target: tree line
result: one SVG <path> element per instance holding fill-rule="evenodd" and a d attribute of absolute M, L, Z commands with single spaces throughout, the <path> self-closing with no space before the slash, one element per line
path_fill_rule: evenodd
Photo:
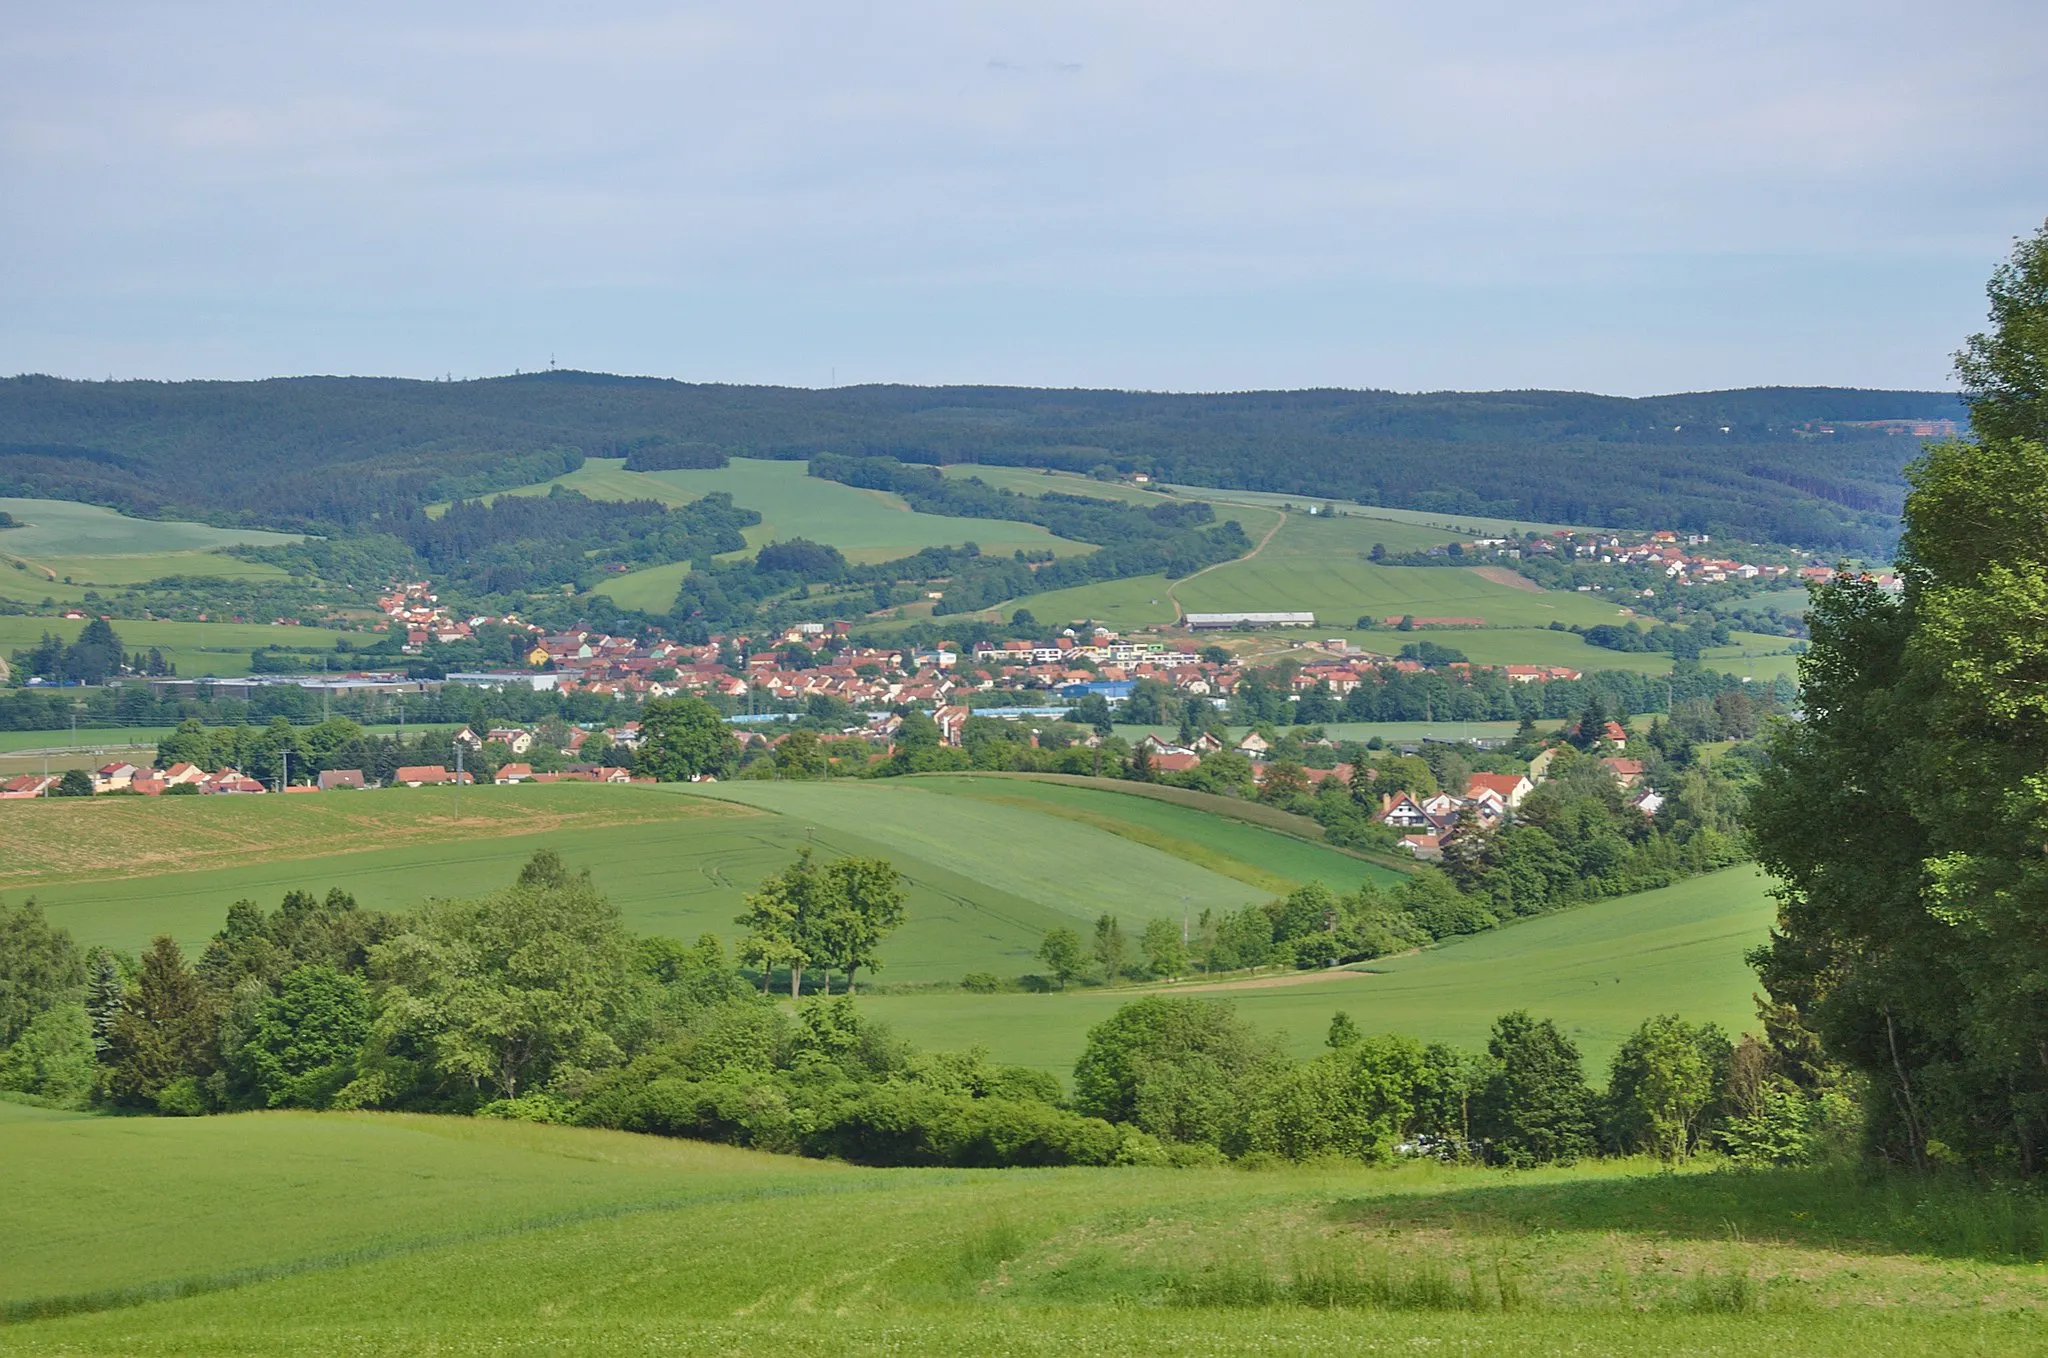
<path fill-rule="evenodd" d="M 595 456 L 662 458 L 661 448 L 705 449 L 695 457 L 873 455 L 926 464 L 977 463 L 1147 472 L 1157 479 L 1494 517 L 1710 532 L 1719 535 L 1875 553 L 1890 542 L 1911 443 L 1848 423 L 1889 418 L 1963 418 L 1953 395 L 1786 387 L 1629 399 L 1552 392 L 1408 394 L 1337 390 L 1194 395 L 1008 388 L 872 386 L 810 391 L 550 372 L 462 383 L 316 377 L 249 383 L 75 382 L 33 375 L 0 381 L 0 493 L 80 499 L 151 515 L 170 513 L 330 532 L 364 526 L 412 507 L 545 481 Z"/>
<path fill-rule="evenodd" d="M 590 880 L 543 850 L 508 888 L 471 900 L 433 901 L 406 915 L 363 910 L 343 892 L 288 894 L 274 911 L 239 901 L 194 963 L 166 936 L 136 958 L 79 948 L 32 904 L 0 909 L 0 1086 L 51 1103 L 183 1116 L 257 1108 L 387 1108 L 542 1120 L 682 1136 L 881 1165 L 1199 1164 L 1227 1158 L 1349 1158 L 1370 1163 L 1416 1154 L 1522 1166 L 1617 1152 L 1680 1160 L 1710 1147 L 1762 1164 L 1808 1157 L 1845 1122 L 1840 1090 L 1804 1093 L 1765 1046 L 1666 1016 L 1645 1022 L 1615 1057 L 1604 1092 L 1588 1084 L 1578 1050 L 1553 1024 L 1519 1012 L 1501 1017 L 1483 1054 L 1361 1031 L 1342 1013 L 1332 1021 L 1326 1054 L 1300 1063 L 1218 1001 L 1153 995 L 1127 1005 L 1088 1033 L 1068 1090 L 1047 1073 L 996 1063 L 983 1051 L 924 1053 L 895 1038 L 844 994 L 783 1007 L 759 992 L 709 935 L 692 944 L 632 936 Z"/>

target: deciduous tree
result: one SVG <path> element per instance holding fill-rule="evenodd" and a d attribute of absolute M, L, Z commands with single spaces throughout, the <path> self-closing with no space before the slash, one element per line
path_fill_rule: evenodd
<path fill-rule="evenodd" d="M 703 776 L 724 777 L 738 761 L 738 744 L 718 710 L 699 697 L 649 700 L 642 709 L 640 743 L 634 757 L 634 769 L 664 782 L 686 781 Z"/>

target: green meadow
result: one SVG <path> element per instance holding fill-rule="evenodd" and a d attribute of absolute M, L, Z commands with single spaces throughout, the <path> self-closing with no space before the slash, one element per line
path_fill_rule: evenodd
<path fill-rule="evenodd" d="M 1082 784 L 996 775 L 830 783 L 729 783 L 706 789 L 565 784 L 242 798 L 39 801 L 0 804 L 0 893 L 35 896 L 81 942 L 137 950 L 158 932 L 198 948 L 237 898 L 273 904 L 290 890 L 347 889 L 367 908 L 404 909 L 430 897 L 478 894 L 504 884 L 541 847 L 589 869 L 635 931 L 689 939 L 708 931 L 731 941 L 742 896 L 808 844 L 824 855 L 885 855 L 909 877 L 908 923 L 885 944 L 877 981 L 900 989 L 871 998 L 879 1013 L 925 1046 L 984 1042 L 1004 1060 L 1064 1071 L 1086 1031 L 1136 990 L 1078 986 L 1067 994 L 973 994 L 944 986 L 975 970 L 1011 977 L 1039 969 L 1033 953 L 1050 927 L 1084 928 L 1105 911 L 1130 925 L 1240 908 L 1313 880 L 1341 889 L 1394 878 L 1388 869 L 1286 832 L 1176 804 Z M 1473 1044 L 1498 1012 L 1524 1005 L 1560 1020 L 1589 1051 L 1604 1054 L 1647 1013 L 1672 1011 L 1745 1029 L 1754 982 L 1741 957 L 1765 936 L 1772 908 L 1755 873 L 1739 868 L 1658 891 L 1589 905 L 1355 969 L 1220 981 L 1250 1017 L 1306 1052 L 1320 1041 L 1332 1011 L 1349 1009 L 1362 1024 Z"/>
<path fill-rule="evenodd" d="M 117 619 L 113 625 L 128 651 L 156 648 L 175 666 L 180 677 L 234 677 L 248 674 L 250 650 L 275 645 L 324 649 L 345 637 L 363 641 L 364 634 L 312 627 L 205 622 L 152 621 Z M 85 624 L 79 621 L 44 617 L 0 616 L 0 654 L 34 646 L 46 631 L 73 640 Z"/>
<path fill-rule="evenodd" d="M 1006 778 L 959 777 L 878 782 L 731 783 L 690 791 L 677 786 L 604 788 L 577 784 L 403 790 L 282 797 L 18 802 L 0 807 L 0 892 L 35 895 L 79 941 L 135 949 L 162 931 L 195 948 L 211 935 L 234 899 L 273 902 L 289 890 L 349 889 L 365 907 L 402 909 L 430 896 L 472 895 L 502 885 L 537 848 L 550 847 L 592 872 L 635 930 L 690 939 L 707 930 L 730 939 L 742 896 L 808 844 L 826 854 L 885 855 L 910 877 L 909 923 L 885 945 L 880 981 L 954 981 L 970 970 L 1024 973 L 1048 928 L 1085 926 L 1107 908 L 1135 921 L 1238 908 L 1318 879 L 1346 891 L 1362 880 L 1391 878 L 1389 870 L 1291 834 L 1134 795 Z"/>
<path fill-rule="evenodd" d="M 130 557 L 174 553 L 202 552 L 234 545 L 279 545 L 300 541 L 300 536 L 259 530 L 220 528 L 192 522 L 134 518 L 104 507 L 60 500 L 0 497 L 0 509 L 14 517 L 20 526 L 0 532 L 0 553 L 28 558 L 53 557 Z"/>
<path fill-rule="evenodd" d="M 1551 621 L 1586 624 L 1616 621 L 1619 608 L 1590 596 L 1539 590 L 1487 578 L 1478 568 L 1376 566 L 1366 559 L 1374 543 L 1386 541 L 1380 526 L 1368 520 L 1291 515 L 1259 553 L 1189 578 L 1175 589 L 1183 608 L 1190 611 L 1314 611 L 1319 619 L 1347 628 L 1359 617 L 1440 616 L 1477 617 L 1496 627 L 1545 627 Z M 1387 542 L 1389 552 L 1402 549 L 1400 544 Z"/>
<path fill-rule="evenodd" d="M 1220 506 L 1242 506 L 1265 510 L 1306 509 L 1333 502 L 1339 517 L 1372 520 L 1380 524 L 1429 530 L 1415 541 L 1423 546 L 1440 544 L 1455 536 L 1522 534 L 1530 531 L 1549 532 L 1566 526 L 1375 506 L 1347 500 L 1329 502 L 1312 496 L 1161 483 L 1157 490 L 1121 481 L 1104 482 L 1076 473 L 1033 468 L 954 464 L 941 469 L 948 477 L 981 479 L 990 484 L 1029 494 L 1058 493 L 1090 496 L 1147 505 L 1157 504 L 1168 497 L 1209 501 Z M 1388 549 L 1395 550 L 1394 540 L 1387 538 Z M 1391 532 L 1391 527 L 1374 531 Z"/>
<path fill-rule="evenodd" d="M 975 542 L 988 552 L 1049 551 L 1068 556 L 1095 550 L 1091 545 L 1060 539 L 1038 525 L 996 520 L 965 519 L 915 512 L 900 497 L 808 476 L 806 462 L 738 458 L 725 468 L 642 473 L 625 471 L 623 459 L 591 459 L 575 472 L 503 494 L 543 494 L 557 484 L 599 499 L 655 499 L 671 505 L 687 504 L 719 490 L 731 494 L 736 504 L 762 513 L 763 523 L 745 531 L 749 552 L 771 542 L 800 537 L 838 547 L 852 562 L 875 562 L 909 555 L 925 547 Z M 622 606 L 666 612 L 689 566 L 680 563 L 624 574 L 600 590 Z"/>
<path fill-rule="evenodd" d="M 1518 1007 L 1556 1020 L 1600 1067 L 1626 1036 L 1648 1015 L 1675 1012 L 1690 1021 L 1717 1021 L 1732 1034 L 1753 1028 L 1755 977 L 1743 959 L 1746 951 L 1764 941 L 1775 913 L 1763 879 L 1752 868 L 1738 867 L 1656 891 L 1600 901 L 1346 969 L 1174 986 L 1170 990 L 1227 996 L 1252 1023 L 1282 1034 L 1297 1056 L 1319 1048 L 1334 1012 L 1348 1011 L 1365 1031 L 1394 1031 L 1480 1048 L 1495 1017 Z M 1063 1072 L 1070 1067 L 1087 1030 L 1136 994 L 1159 987 L 1088 987 L 1050 995 L 941 992 L 876 995 L 866 1002 L 903 1035 L 923 1046 L 985 1045 L 1001 1060 Z"/>
<path fill-rule="evenodd" d="M 1049 621 L 1088 617 L 1127 629 L 1169 625 L 1185 611 L 1312 611 L 1318 617 L 1314 637 L 1348 637 L 1381 652 L 1398 645 L 1392 631 L 1360 632 L 1355 625 L 1360 617 L 1466 617 L 1484 619 L 1486 628 L 1430 637 L 1465 650 L 1483 663 L 1551 663 L 1591 669 L 1602 657 L 1613 657 L 1613 667 L 1669 668 L 1669 656 L 1626 656 L 1589 647 L 1573 634 L 1547 631 L 1551 622 L 1588 626 L 1622 620 L 1620 606 L 1599 596 L 1538 590 L 1502 572 L 1477 568 L 1381 566 L 1366 559 L 1375 543 L 1396 552 L 1436 545 L 1444 535 L 1412 525 L 1351 518 L 1330 519 L 1290 513 L 1256 553 L 1173 582 L 1159 575 L 1097 583 L 1011 601 L 987 613 L 1002 616 L 1014 603 Z M 1273 527 L 1273 510 L 1251 509 L 1265 518 L 1244 523 L 1256 543 Z M 1301 640 L 1300 632 L 1263 634 L 1268 642 Z"/>
<path fill-rule="evenodd" d="M 872 1170 L 604 1131 L 405 1115 L 268 1113 L 193 1119 L 87 1117 L 0 1104 L 0 1158 L 12 1171 L 0 1205 L 0 1351 L 23 1354 L 730 1353 L 1340 1353 L 1820 1355 L 2003 1354 L 2040 1350 L 2038 1311 L 2048 1296 L 2035 1235 L 1976 1188 L 1863 1180 L 1825 1171 L 1664 1173 L 1628 1160 L 1515 1174 L 1435 1165 L 1269 1169 Z"/>
<path fill-rule="evenodd" d="M 49 598 L 63 604 L 79 604 L 88 589 L 122 587 L 173 575 L 202 575 L 236 579 L 281 578 L 286 574 L 278 567 L 225 555 L 216 549 L 237 545 L 278 545 L 301 540 L 299 536 L 257 530 L 220 528 L 192 522 L 136 519 L 103 507 L 58 500 L 0 497 L 0 510 L 12 514 L 20 526 L 0 532 L 0 595 L 32 604 Z"/>

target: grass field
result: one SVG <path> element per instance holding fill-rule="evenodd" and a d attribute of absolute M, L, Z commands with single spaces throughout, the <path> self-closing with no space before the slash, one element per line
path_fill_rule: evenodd
<path fill-rule="evenodd" d="M 1818 1172 L 1660 1174 L 1628 1162 L 1514 1174 L 1419 1164 L 1388 1169 L 876 1171 L 598 1131 L 398 1115 L 262 1114 L 188 1120 L 94 1118 L 0 1105 L 0 1158 L 13 1172 L 0 1204 L 0 1351 L 25 1354 L 637 1352 L 1122 1354 L 1329 1353 L 1855 1355 L 2037 1352 L 2048 1283 L 2039 1265 L 1965 1239 L 1958 1218 L 1994 1215 L 1989 1195 Z M 1359 1279 L 1349 1306 L 1303 1304 L 1316 1275 Z"/>
<path fill-rule="evenodd" d="M 817 829 L 861 836 L 898 855 L 946 865 L 966 876 L 1041 903 L 1063 916 L 1062 923 L 1091 922 L 1107 909 L 1140 921 L 1208 909 L 1233 910 L 1273 894 L 1160 849 L 1088 824 L 974 796 L 947 795 L 944 780 L 931 789 L 922 779 L 873 782 L 789 783 L 736 782 L 719 785 L 711 794 L 768 810 Z M 1024 800 L 1022 789 L 1002 781 L 1000 794 Z M 1143 814 L 1150 804 L 1132 801 L 1129 814 Z"/>
<path fill-rule="evenodd" d="M 135 519 L 102 507 L 65 501 L 0 497 L 0 508 L 21 524 L 0 534 L 0 595 L 35 604 L 48 597 L 65 604 L 79 603 L 88 589 L 128 586 L 171 575 L 204 575 L 237 579 L 284 578 L 281 568 L 221 554 L 217 548 L 234 545 L 277 545 L 301 540 L 299 536 L 255 530 L 225 529 L 190 522 Z"/>
<path fill-rule="evenodd" d="M 1176 589 L 1183 607 L 1188 611 L 1307 610 L 1342 629 L 1361 616 L 1396 617 L 1402 615 L 1480 617 L 1495 627 L 1542 627 L 1553 621 L 1586 624 L 1615 621 L 1619 607 L 1586 595 L 1519 588 L 1483 577 L 1476 570 L 1447 567 L 1376 566 L 1365 559 L 1374 543 L 1384 541 L 1383 525 L 1360 519 L 1322 519 L 1293 513 L 1261 552 L 1192 577 Z"/>
<path fill-rule="evenodd" d="M 1282 1033 L 1295 1053 L 1306 1056 L 1320 1045 L 1333 1012 L 1346 1010 L 1368 1031 L 1399 1031 L 1479 1048 L 1495 1016 L 1521 1006 L 1558 1021 L 1595 1063 L 1604 1064 L 1625 1035 L 1650 1014 L 1667 1013 L 1720 1023 L 1733 1034 L 1752 1026 L 1755 976 L 1742 959 L 1746 950 L 1764 941 L 1774 908 L 1761 877 L 1751 868 L 1736 868 L 1661 890 L 1598 902 L 1352 969 L 1231 983 L 1223 989 L 1174 988 L 1228 996 L 1254 1024 Z M 906 1036 L 923 1045 L 985 1044 L 1001 1059 L 1065 1073 L 1079 1052 L 1085 1032 L 1139 992 L 1133 987 L 1096 987 L 1049 995 L 936 993 L 875 996 L 870 1006 Z"/>
<path fill-rule="evenodd" d="M 36 895 L 79 940 L 135 949 L 161 931 L 195 947 L 218 929 L 228 904 L 243 897 L 272 904 L 290 890 L 348 889 L 366 908 L 405 909 L 429 897 L 475 895 L 509 883 L 526 857 L 544 846 L 587 868 L 636 931 L 690 939 L 707 930 L 731 940 L 741 897 L 811 842 L 824 854 L 888 854 L 911 879 L 908 922 L 883 951 L 888 979 L 941 980 L 990 964 L 1020 971 L 1046 929 L 1073 919 L 1036 901 L 862 838 L 738 806 L 647 789 L 559 785 L 464 790 L 458 826 L 449 790 L 428 789 L 285 798 L 179 799 L 182 807 L 201 807 L 183 825 L 147 811 L 170 802 L 117 800 L 84 804 L 128 813 L 81 837 L 76 821 L 39 824 L 13 815 L 21 807 L 68 811 L 80 803 L 8 803 L 0 811 L 0 891 Z M 156 871 L 136 876 L 121 847 L 140 840 Z M 82 844 L 101 846 L 88 862 Z"/>
<path fill-rule="evenodd" d="M 1032 468 L 953 464 L 942 469 L 946 476 L 960 478 L 977 477 L 990 484 L 1028 494 L 1062 493 L 1120 500 L 1150 506 L 1170 497 L 1166 494 L 1121 481 L 1105 482 L 1079 474 Z M 1423 530 L 1412 539 L 1418 547 L 1440 544 L 1455 536 L 1519 534 L 1530 531 L 1547 532 L 1566 526 L 1398 509 L 1340 500 L 1334 502 L 1339 517 L 1375 520 L 1381 524 Z M 1172 498 L 1203 500 L 1220 505 L 1248 506 L 1267 509 L 1320 507 L 1326 500 L 1304 495 L 1173 485 Z M 1398 550 L 1393 537 L 1383 538 L 1390 550 Z M 1395 532 L 1391 526 L 1379 531 Z"/>
<path fill-rule="evenodd" d="M 233 677 L 248 674 L 250 650 L 273 645 L 325 649 L 346 635 L 362 641 L 365 636 L 312 627 L 203 622 L 147 621 L 120 619 L 112 623 L 125 648 L 132 651 L 156 648 L 175 666 L 180 677 Z M 0 654 L 34 646 L 46 631 L 71 641 L 84 628 L 84 622 L 43 617 L 0 616 Z"/>
<path fill-rule="evenodd" d="M 920 777 L 915 785 L 922 790 L 1030 809 L 1155 848 L 1277 896 L 1313 880 L 1347 893 L 1366 882 L 1384 885 L 1400 881 L 1401 874 L 1327 846 L 1281 835 L 1250 823 L 1167 802 L 1100 788 L 1022 778 Z"/>
<path fill-rule="evenodd" d="M 1570 634 L 1545 630 L 1552 621 L 1585 626 L 1621 620 L 1619 605 L 1595 596 L 1528 589 L 1490 579 L 1471 568 L 1375 566 L 1365 556 L 1377 542 L 1396 552 L 1439 542 L 1442 535 L 1407 525 L 1352 518 L 1327 519 L 1292 513 L 1257 553 L 1176 582 L 1152 576 L 1092 584 L 1004 603 L 994 613 L 1023 605 L 1043 620 L 1093 618 L 1119 628 L 1165 626 L 1187 611 L 1313 611 L 1318 619 L 1315 636 L 1347 636 L 1376 651 L 1398 644 L 1391 632 L 1360 633 L 1354 626 L 1359 617 L 1473 617 L 1485 619 L 1488 630 L 1428 635 L 1471 652 L 1464 638 L 1489 649 L 1486 663 L 1571 663 L 1591 655 L 1613 655 L 1619 661 L 1669 668 L 1669 657 L 1598 652 Z M 1272 510 L 1249 509 L 1243 525 L 1256 543 L 1273 524 Z M 1271 640 L 1299 641 L 1295 634 L 1275 634 Z"/>
<path fill-rule="evenodd" d="M 1334 500 L 1338 518 L 1372 519 L 1433 529 L 1433 541 L 1443 542 L 1446 533 L 1465 537 L 1517 535 L 1532 531 L 1545 533 L 1573 526 L 1458 514 L 1445 514 L 1368 505 L 1353 501 Z M 1219 504 L 1239 504 L 1271 508 L 1293 506 L 1303 509 L 1326 502 L 1320 498 L 1294 494 L 1175 485 L 1170 488 L 1179 495 L 1207 500 Z"/>
<path fill-rule="evenodd" d="M 103 507 L 67 501 L 0 497 L 0 508 L 19 521 L 20 526 L 0 532 L 0 552 L 31 559 L 47 556 L 76 557 L 144 556 L 166 553 L 190 553 L 237 545 L 279 545 L 302 540 L 300 536 L 256 530 L 219 528 L 192 522 L 136 519 Z"/>
<path fill-rule="evenodd" d="M 1010 780 L 961 777 L 887 782 L 721 784 L 709 798 L 678 786 L 610 788 L 565 784 L 464 790 L 457 824 L 453 792 L 435 789 L 259 798 L 49 800 L 0 804 L 0 892 L 36 895 L 80 941 L 136 949 L 160 931 L 194 947 L 213 934 L 234 899 L 273 902 L 289 890 L 345 887 L 367 908 L 406 908 L 427 897 L 475 894 L 507 883 L 535 849 L 549 846 L 592 873 L 637 931 L 689 938 L 708 930 L 730 939 L 742 895 L 812 842 L 825 854 L 885 855 L 910 877 L 909 923 L 884 946 L 882 980 L 951 981 L 972 970 L 1023 973 L 1046 929 L 1086 924 L 1107 909 L 1133 920 L 1239 907 L 1316 879 L 1344 887 L 1387 870 L 1286 834 L 1135 796 Z"/>
<path fill-rule="evenodd" d="M 955 545 L 972 539 L 991 552 L 1049 550 L 1066 556 L 1094 550 L 1090 545 L 1059 539 L 1038 525 L 1007 521 L 966 519 L 915 512 L 898 496 L 810 477 L 805 462 L 739 458 L 723 469 L 638 473 L 624 470 L 624 459 L 589 459 L 577 472 L 502 494 L 543 494 L 557 484 L 599 499 L 656 499 L 675 507 L 721 490 L 730 493 L 738 505 L 761 512 L 764 523 L 745 531 L 750 552 L 769 542 L 799 537 L 834 545 L 856 562 L 873 562 L 907 555 L 927 546 Z M 618 586 L 632 590 L 632 577 L 627 575 Z M 670 585 L 663 608 L 673 599 L 674 587 Z"/>

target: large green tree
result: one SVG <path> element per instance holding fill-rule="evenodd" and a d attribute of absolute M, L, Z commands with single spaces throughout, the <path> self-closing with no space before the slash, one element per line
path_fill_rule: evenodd
<path fill-rule="evenodd" d="M 824 870 L 827 899 L 818 931 L 819 959 L 827 968 L 827 988 L 830 992 L 829 969 L 835 966 L 846 975 L 849 993 L 854 989 L 856 973 L 862 968 L 879 969 L 879 943 L 904 921 L 906 896 L 903 878 L 893 864 L 882 858 L 848 857 L 830 862 Z"/>
<path fill-rule="evenodd" d="M 1523 1010 L 1497 1018 L 1487 1047 L 1493 1068 L 1473 1106 L 1473 1130 L 1493 1159 L 1518 1167 L 1559 1161 L 1568 1163 L 1593 1153 L 1595 1097 L 1585 1079 L 1579 1050 L 1549 1019 L 1537 1020 Z"/>
<path fill-rule="evenodd" d="M 316 964 L 295 969 L 281 978 L 277 992 L 261 1004 L 247 1039 L 237 1054 L 268 1106 L 323 1107 L 355 1073 L 357 1056 L 371 1032 L 372 1010 L 369 992 L 362 979 Z"/>
<path fill-rule="evenodd" d="M 1976 437 L 1933 444 L 1911 471 L 1896 597 L 1865 577 L 1844 575 L 1815 590 L 1808 615 L 1813 647 L 1801 666 L 1806 719 L 1781 729 L 1749 815 L 1760 859 L 1782 882 L 1779 927 L 1756 959 L 1772 998 L 1871 1083 L 1874 1149 L 1914 1165 L 1956 1157 L 2039 1172 L 2048 1162 L 2048 698 L 2048 266 L 2048 227 L 2018 248 L 1990 285 L 1994 331 L 1972 338 L 1957 364 L 1967 388 Z"/>
<path fill-rule="evenodd" d="M 664 782 L 685 781 L 701 777 L 723 777 L 731 771 L 738 759 L 738 743 L 717 709 L 700 697 L 650 700 L 642 709 L 640 743 L 633 762 L 636 770 Z"/>
<path fill-rule="evenodd" d="M 211 1071 L 218 1007 L 199 976 L 190 968 L 174 939 L 160 935 L 143 956 L 136 976 L 110 1026 L 107 1055 L 107 1089 L 117 1101 L 134 1107 L 158 1103 L 173 1084 L 198 1078 Z M 178 1111 L 195 1111 L 180 1104 Z"/>
<path fill-rule="evenodd" d="M 0 1050 L 12 1043 L 39 1014 L 65 1000 L 76 998 L 86 982 L 85 960 L 67 931 L 50 925 L 39 905 L 33 899 L 16 906 L 0 905 Z"/>
<path fill-rule="evenodd" d="M 828 887 L 808 845 L 790 866 L 763 879 L 758 889 L 743 898 L 744 910 L 734 921 L 746 930 L 736 950 L 739 960 L 760 968 L 764 992 L 776 967 L 788 968 L 791 998 L 799 997 L 803 972 L 821 952 L 820 930 L 828 905 Z"/>
<path fill-rule="evenodd" d="M 1123 1007 L 1088 1033 L 1073 1079 L 1075 1109 L 1086 1115 L 1135 1124 L 1142 1130 L 1166 1140 L 1209 1144 L 1232 1153 L 1243 1148 L 1248 1128 L 1247 1112 L 1290 1064 L 1274 1043 L 1237 1017 L 1228 1002 L 1151 995 Z"/>
<path fill-rule="evenodd" d="M 428 902 L 409 930 L 370 949 L 371 976 L 383 986 L 370 1068 L 342 1098 L 345 1103 L 381 1102 L 406 1093 L 397 1083 L 408 1074 L 429 1087 L 481 1097 L 513 1098 L 544 1087 L 557 1070 L 601 1067 L 622 1055 L 614 1034 L 626 1021 L 620 1006 L 630 997 L 631 944 L 615 907 L 581 874 L 570 874 L 553 853 L 542 851 L 527 865 L 514 887 L 479 899 Z"/>

